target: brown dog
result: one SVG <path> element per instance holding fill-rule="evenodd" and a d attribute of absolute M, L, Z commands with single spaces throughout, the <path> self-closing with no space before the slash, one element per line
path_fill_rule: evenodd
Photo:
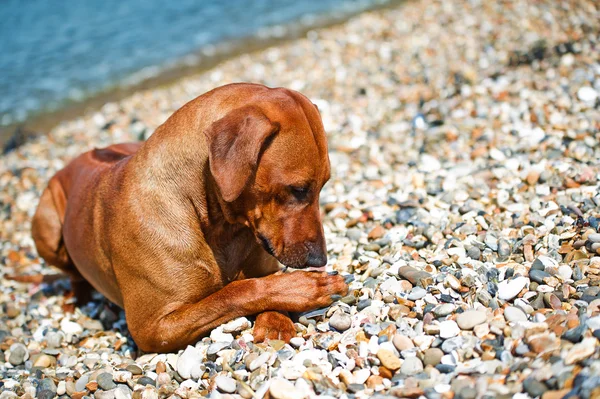
<path fill-rule="evenodd" d="M 293 323 L 282 311 L 300 312 L 328 305 L 348 291 L 342 276 L 311 272 L 277 273 L 280 263 L 295 268 L 326 265 L 326 249 L 318 201 L 321 188 L 329 178 L 330 170 L 325 133 L 317 108 L 304 96 L 294 91 L 251 84 L 234 84 L 218 88 L 195 99 L 176 112 L 143 144 L 121 144 L 83 154 L 54 176 L 42 196 L 32 223 L 32 232 L 39 254 L 50 264 L 58 267 L 71 276 L 75 293 L 80 298 L 90 289 L 88 282 L 114 303 L 124 308 L 129 329 L 141 350 L 162 352 L 176 350 L 194 342 L 220 324 L 239 316 L 259 314 L 254 329 L 255 340 L 274 339 L 288 340 L 296 334 Z"/>

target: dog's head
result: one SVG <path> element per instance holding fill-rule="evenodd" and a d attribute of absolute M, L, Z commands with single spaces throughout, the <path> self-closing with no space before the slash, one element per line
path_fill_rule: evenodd
<path fill-rule="evenodd" d="M 317 107 L 301 94 L 283 89 L 272 89 L 250 105 L 235 109 L 213 124 L 206 132 L 209 150 L 210 170 L 223 201 L 233 216 L 230 218 L 249 227 L 262 247 L 284 265 L 296 268 L 325 266 L 327 259 L 325 242 L 319 207 L 319 192 L 330 176 L 330 167 L 325 134 Z"/>

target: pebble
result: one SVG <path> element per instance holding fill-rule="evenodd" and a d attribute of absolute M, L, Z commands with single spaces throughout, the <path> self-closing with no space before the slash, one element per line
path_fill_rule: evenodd
<path fill-rule="evenodd" d="M 415 346 L 412 340 L 406 336 L 399 334 L 395 334 L 392 340 L 393 344 L 397 350 L 401 352 L 401 351 L 411 349 L 415 347 Z"/>
<path fill-rule="evenodd" d="M 215 383 L 217 387 L 221 392 L 228 393 L 234 393 L 236 390 L 236 382 L 233 378 L 222 375 L 220 375 L 215 378 Z"/>
<path fill-rule="evenodd" d="M 142 376 L 137 380 L 137 384 L 145 386 L 149 385 L 152 386 L 156 386 L 156 381 L 153 379 L 146 376 Z"/>
<path fill-rule="evenodd" d="M 0 280 L 0 343 L 2 397 L 54 396 L 45 379 L 56 381 L 56 394 L 73 398 L 132 399 L 167 397 L 347 397 L 508 398 L 576 396 L 581 399 L 593 398 L 599 362 L 600 316 L 600 239 L 598 211 L 600 204 L 600 148 L 597 144 L 599 47 L 597 6 L 590 0 L 563 3 L 517 0 L 508 7 L 488 7 L 486 2 L 423 0 L 358 14 L 344 24 L 311 30 L 298 39 L 232 59 L 168 86 L 142 90 L 59 125 L 3 156 L 0 166 L 0 274 L 53 272 L 38 257 L 31 239 L 30 219 L 50 176 L 81 151 L 147 136 L 179 107 L 198 95 L 227 82 L 248 81 L 299 89 L 319 108 L 328 137 L 331 178 L 320 194 L 328 256 L 327 271 L 336 271 L 350 282 L 348 294 L 327 308 L 311 310 L 296 322 L 297 335 L 288 345 L 278 339 L 267 344 L 253 342 L 251 316 L 227 322 L 182 351 L 165 354 L 138 354 L 122 311 L 98 295 L 89 304 L 65 314 L 67 281 L 37 286 Z M 112 376 L 113 386 L 97 380 L 104 372 Z M 25 345 L 13 353 L 10 346 Z"/>
<path fill-rule="evenodd" d="M 584 86 L 579 89 L 577 93 L 578 98 L 582 101 L 591 103 L 595 101 L 598 97 L 598 95 L 597 91 L 592 88 L 588 86 Z"/>
<path fill-rule="evenodd" d="M 415 286 L 417 287 L 413 287 L 407 298 L 408 299 L 413 301 L 421 299 L 427 294 L 427 291 L 421 287 Z"/>
<path fill-rule="evenodd" d="M 516 297 L 525 287 L 529 282 L 527 278 L 523 277 L 518 277 L 511 280 L 505 280 L 501 282 L 498 286 L 498 297 L 503 300 L 507 301 L 512 299 Z"/>
<path fill-rule="evenodd" d="M 487 319 L 486 313 L 482 311 L 472 310 L 467 310 L 456 317 L 456 322 L 461 330 L 471 330 L 478 325 L 485 323 Z"/>
<path fill-rule="evenodd" d="M 410 376 L 417 374 L 423 371 L 423 362 L 419 358 L 415 357 L 410 357 L 405 359 L 400 368 L 400 373 Z"/>
<path fill-rule="evenodd" d="M 568 352 L 564 360 L 565 364 L 569 365 L 580 362 L 583 360 L 588 358 L 594 354 L 596 350 L 598 343 L 595 338 L 585 338 L 582 342 L 573 346 Z"/>
<path fill-rule="evenodd" d="M 573 271 L 571 267 L 567 265 L 560 265 L 558 269 L 558 274 L 563 280 L 564 281 L 571 279 L 572 275 L 573 275 Z"/>
<path fill-rule="evenodd" d="M 86 389 L 86 385 L 88 384 L 90 375 L 88 374 L 84 374 L 76 381 L 75 386 L 75 391 L 80 392 L 85 391 Z"/>
<path fill-rule="evenodd" d="M 545 271 L 543 270 L 531 269 L 529 273 L 529 276 L 531 280 L 539 284 L 544 284 L 544 279 L 551 277 L 551 275 Z"/>
<path fill-rule="evenodd" d="M 456 336 L 460 333 L 460 329 L 458 325 L 455 321 L 451 320 L 445 320 L 447 321 L 442 321 L 439 325 L 440 327 L 439 336 L 444 339 L 451 338 Z"/>
<path fill-rule="evenodd" d="M 96 377 L 96 381 L 97 381 L 100 388 L 107 391 L 112 389 L 116 387 L 116 385 L 113 381 L 113 377 L 111 373 L 101 373 Z"/>
<path fill-rule="evenodd" d="M 438 365 L 441 361 L 443 356 L 444 356 L 444 352 L 441 349 L 437 348 L 430 348 L 424 351 L 423 360 L 424 365 L 429 365 L 434 366 Z"/>
<path fill-rule="evenodd" d="M 514 306 L 508 306 L 504 311 L 504 316 L 508 322 L 518 322 L 527 321 L 527 315 L 520 309 Z"/>
<path fill-rule="evenodd" d="M 275 399 L 302 399 L 306 397 L 303 393 L 296 388 L 291 382 L 278 378 L 274 378 L 276 379 L 271 380 L 269 387 L 269 392 L 271 396 Z"/>
<path fill-rule="evenodd" d="M 193 370 L 198 367 L 202 364 L 202 356 L 200 352 L 194 347 L 188 346 L 185 350 L 179 357 L 177 361 L 177 371 L 182 378 L 187 379 L 191 378 Z"/>
<path fill-rule="evenodd" d="M 587 238 L 590 242 L 595 243 L 600 243 L 600 233 L 591 233 L 593 234 L 589 234 Z"/>
<path fill-rule="evenodd" d="M 45 378 L 40 381 L 39 387 L 38 385 L 38 390 L 43 391 L 48 391 L 52 393 L 54 395 L 57 391 L 57 387 L 53 380 L 49 378 Z"/>
<path fill-rule="evenodd" d="M 45 336 L 46 343 L 48 348 L 60 348 L 64 339 L 64 335 L 60 332 L 48 332 Z"/>
<path fill-rule="evenodd" d="M 474 246 L 468 247 L 467 254 L 471 259 L 478 260 L 481 258 L 481 251 L 478 247 Z"/>
<path fill-rule="evenodd" d="M 8 358 L 8 361 L 11 365 L 16 366 L 23 364 L 28 357 L 28 353 L 27 349 L 24 345 L 19 343 L 14 343 L 16 344 L 11 345 L 9 350 L 10 354 Z"/>
<path fill-rule="evenodd" d="M 443 304 L 434 308 L 433 312 L 436 317 L 444 317 L 453 313 L 455 309 L 455 306 L 451 304 Z"/>
<path fill-rule="evenodd" d="M 377 356 L 383 366 L 390 370 L 395 371 L 401 367 L 401 362 L 399 358 L 392 352 L 388 350 L 384 349 L 378 349 Z"/>

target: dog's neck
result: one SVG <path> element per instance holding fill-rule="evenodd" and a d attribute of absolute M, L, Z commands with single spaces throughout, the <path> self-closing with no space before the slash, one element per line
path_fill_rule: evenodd
<path fill-rule="evenodd" d="M 212 248 L 218 263 L 227 268 L 226 274 L 235 273 L 236 264 L 240 263 L 251 250 L 251 246 L 244 248 L 239 247 L 239 243 L 252 243 L 254 239 L 248 239 L 252 234 L 249 228 L 237 221 L 230 204 L 223 201 L 209 168 L 208 153 L 201 128 L 187 131 L 178 129 L 177 119 L 169 120 L 155 132 L 135 155 L 131 161 L 133 167 L 129 170 L 143 174 L 135 179 L 148 187 L 149 192 L 159 189 L 163 192 L 173 194 L 169 201 L 177 201 L 172 206 L 193 206 L 206 243 Z"/>

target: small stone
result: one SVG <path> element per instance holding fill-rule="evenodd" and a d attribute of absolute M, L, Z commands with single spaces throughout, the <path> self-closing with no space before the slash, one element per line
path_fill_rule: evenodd
<path fill-rule="evenodd" d="M 451 338 L 456 336 L 460 333 L 460 329 L 458 325 L 455 321 L 451 320 L 445 320 L 440 323 L 440 334 L 439 332 L 440 337 L 444 339 Z"/>
<path fill-rule="evenodd" d="M 87 383 L 85 387 L 87 390 L 93 392 L 97 390 L 98 388 L 98 383 L 95 381 L 91 381 Z"/>
<path fill-rule="evenodd" d="M 461 283 L 460 282 L 456 277 L 451 274 L 447 274 L 446 277 L 446 284 L 451 288 L 456 291 L 459 291 L 461 287 Z"/>
<path fill-rule="evenodd" d="M 365 309 L 370 306 L 371 306 L 372 300 L 368 298 L 366 299 L 360 300 L 357 305 L 357 309 L 359 312 Z"/>
<path fill-rule="evenodd" d="M 456 321 L 460 329 L 465 330 L 471 330 L 477 325 L 485 323 L 487 319 L 487 316 L 485 312 L 476 310 L 467 310 L 457 316 Z"/>
<path fill-rule="evenodd" d="M 57 386 L 56 393 L 58 396 L 61 396 L 65 394 L 66 392 L 66 383 L 64 380 L 59 382 Z"/>
<path fill-rule="evenodd" d="M 410 266 L 403 266 L 399 268 L 399 276 L 409 281 L 414 285 L 417 285 L 423 287 L 427 287 L 432 283 L 432 279 L 431 274 L 421 270 L 415 268 Z"/>
<path fill-rule="evenodd" d="M 585 338 L 581 343 L 574 345 L 568 352 L 564 360 L 565 364 L 568 365 L 574 364 L 586 359 L 594 354 L 596 348 L 596 344 L 597 340 L 594 338 Z"/>
<path fill-rule="evenodd" d="M 446 303 L 440 305 L 433 309 L 433 314 L 437 317 L 444 317 L 453 313 L 456 307 L 452 304 Z"/>
<path fill-rule="evenodd" d="M 408 337 L 400 334 L 395 334 L 392 340 L 393 344 L 398 351 L 401 352 L 401 351 L 414 348 L 414 344 L 412 340 Z"/>
<path fill-rule="evenodd" d="M 521 309 L 514 306 L 508 306 L 504 311 L 504 315 L 505 319 L 509 322 L 516 322 L 527 321 L 527 315 Z"/>
<path fill-rule="evenodd" d="M 341 310 L 337 310 L 332 316 L 329 321 L 329 325 L 334 329 L 341 332 L 348 330 L 352 324 L 352 318 L 347 314 Z"/>
<path fill-rule="evenodd" d="M 550 292 L 546 292 L 543 296 L 544 300 L 544 303 L 551 308 L 555 310 L 558 310 L 562 308 L 562 305 L 560 299 L 554 294 Z"/>
<path fill-rule="evenodd" d="M 428 293 L 425 289 L 421 287 L 416 286 L 411 289 L 411 291 L 408 296 L 408 299 L 412 301 L 418 300 L 423 298 Z"/>
<path fill-rule="evenodd" d="M 595 243 L 600 243 L 600 233 L 591 233 L 593 234 L 589 234 L 587 238 L 590 242 Z"/>
<path fill-rule="evenodd" d="M 598 92 L 591 87 L 587 86 L 584 86 L 579 89 L 577 93 L 578 98 L 583 102 L 592 103 L 598 98 Z"/>
<path fill-rule="evenodd" d="M 63 320 L 60 324 L 61 330 L 66 334 L 79 335 L 83 333 L 83 327 L 79 324 L 75 322 L 70 321 L 67 319 L 63 319 Z"/>
<path fill-rule="evenodd" d="M 226 333 L 230 333 L 242 331 L 247 329 L 250 328 L 250 322 L 245 317 L 241 317 L 226 323 L 223 327 L 223 332 Z"/>
<path fill-rule="evenodd" d="M 48 355 L 42 354 L 37 357 L 33 363 L 33 367 L 46 368 L 51 367 L 51 366 L 56 364 L 56 358 L 53 357 Z"/>
<path fill-rule="evenodd" d="M 426 324 L 423 328 L 423 330 L 426 334 L 431 335 L 436 335 L 440 334 L 440 325 L 438 324 Z"/>
<path fill-rule="evenodd" d="M 511 280 L 505 280 L 498 284 L 498 295 L 499 299 L 507 301 L 512 299 L 516 297 L 530 281 L 524 277 L 518 277 Z"/>
<path fill-rule="evenodd" d="M 530 339 L 528 343 L 532 351 L 539 354 L 539 353 L 550 352 L 559 348 L 560 346 L 560 342 L 559 340 L 548 335 L 544 335 L 538 334 Z"/>
<path fill-rule="evenodd" d="M 423 359 L 423 363 L 427 366 L 428 365 L 434 366 L 438 365 L 441 361 L 442 357 L 444 356 L 444 352 L 441 349 L 437 348 L 428 348 L 424 353 Z"/>
<path fill-rule="evenodd" d="M 113 381 L 113 375 L 110 373 L 101 373 L 96 377 L 96 381 L 97 381 L 100 388 L 106 391 L 110 390 L 116 387 L 116 385 Z"/>
<path fill-rule="evenodd" d="M 415 387 L 403 387 L 399 388 L 393 388 L 390 393 L 394 395 L 396 397 L 403 398 L 416 399 L 420 397 L 424 396 L 424 392 L 421 388 Z"/>
<path fill-rule="evenodd" d="M 89 374 L 84 374 L 76 381 L 75 385 L 75 389 L 77 392 L 81 392 L 86 390 L 86 385 L 88 384 L 89 380 Z"/>
<path fill-rule="evenodd" d="M 137 384 L 145 386 L 149 385 L 152 386 L 156 386 L 156 381 L 151 378 L 146 376 L 142 376 L 137 380 Z"/>
<path fill-rule="evenodd" d="M 113 390 L 107 391 L 105 391 L 99 390 L 95 392 L 94 393 L 94 398 L 97 399 L 114 399 L 115 397 L 115 393 L 116 389 Z"/>
<path fill-rule="evenodd" d="M 405 375 L 414 375 L 419 373 L 423 371 L 423 363 L 419 358 L 415 357 L 410 357 L 405 359 L 400 368 L 400 372 Z"/>
<path fill-rule="evenodd" d="M 23 364 L 29 356 L 27 349 L 24 345 L 19 343 L 16 343 L 10 346 L 10 355 L 8 361 L 11 365 L 16 366 Z"/>
<path fill-rule="evenodd" d="M 49 331 L 51 332 L 46 333 L 45 337 L 44 337 L 46 341 L 47 347 L 51 349 L 54 348 L 60 348 L 64 339 L 64 334 L 60 332 L 55 332 Z"/>
<path fill-rule="evenodd" d="M 547 391 L 542 394 L 541 399 L 563 399 L 570 391 L 570 389 L 561 389 L 563 390 L 551 391 Z"/>
<path fill-rule="evenodd" d="M 150 386 L 146 386 L 141 392 L 141 399 L 158 399 L 158 393 L 155 387 Z M 140 391 L 135 391 L 138 392 Z"/>
<path fill-rule="evenodd" d="M 171 381 L 172 380 L 170 375 L 169 374 L 165 372 L 162 372 L 158 374 L 156 380 L 156 385 L 159 387 L 166 384 L 169 384 Z"/>
<path fill-rule="evenodd" d="M 57 392 L 57 387 L 53 380 L 49 378 L 45 378 L 40 381 L 40 384 L 38 388 L 40 390 L 46 390 L 54 394 Z"/>
<path fill-rule="evenodd" d="M 269 387 L 269 392 L 272 397 L 276 399 L 302 399 L 306 397 L 303 393 L 296 388 L 292 383 L 286 380 L 279 378 L 275 378 L 271 380 Z"/>
<path fill-rule="evenodd" d="M 37 394 L 37 398 L 40 399 L 51 399 L 55 397 L 57 395 L 53 392 L 48 390 L 40 390 Z"/>
<path fill-rule="evenodd" d="M 385 232 L 386 232 L 384 228 L 380 225 L 379 225 L 374 228 L 368 233 L 368 238 L 371 240 L 376 240 L 384 236 Z"/>
<path fill-rule="evenodd" d="M 583 334 L 584 334 L 586 330 L 586 326 L 584 325 L 580 325 L 578 326 L 573 328 L 566 331 L 561 337 L 561 338 L 571 342 L 574 343 L 580 343 L 583 338 Z"/>
<path fill-rule="evenodd" d="M 201 354 L 199 350 L 192 346 L 188 346 L 182 354 L 178 358 L 176 367 L 177 371 L 182 378 L 187 379 L 191 378 L 192 370 L 202 364 L 202 359 Z"/>
<path fill-rule="evenodd" d="M 122 383 L 126 382 L 132 378 L 132 374 L 130 371 L 124 370 L 115 370 L 113 373 L 113 381 Z"/>
<path fill-rule="evenodd" d="M 393 371 L 398 370 L 401 366 L 401 362 L 399 358 L 392 352 L 388 350 L 384 349 L 379 349 L 377 353 L 377 358 L 381 361 L 382 365 L 388 369 Z"/>
<path fill-rule="evenodd" d="M 478 260 L 481 258 L 481 251 L 478 247 L 474 246 L 468 247 L 467 254 L 471 259 Z"/>
<path fill-rule="evenodd" d="M 69 380 L 65 382 L 65 391 L 68 396 L 72 396 L 73 393 L 77 391 L 76 387 L 76 383 L 72 380 Z"/>
<path fill-rule="evenodd" d="M 139 365 L 135 364 L 131 364 L 126 367 L 126 370 L 131 372 L 134 375 L 139 375 L 143 374 L 143 370 L 142 369 Z M 158 369 L 158 364 L 157 367 Z"/>
<path fill-rule="evenodd" d="M 551 277 L 551 275 L 545 271 L 544 270 L 540 270 L 534 269 L 532 268 L 529 273 L 529 276 L 531 280 L 539 284 L 544 284 L 544 279 L 547 278 Z"/>
<path fill-rule="evenodd" d="M 236 390 L 236 382 L 233 378 L 225 376 L 226 375 L 220 375 L 215 378 L 215 383 L 217 387 L 221 392 L 228 393 L 234 393 Z"/>
<path fill-rule="evenodd" d="M 131 399 L 132 395 L 131 391 L 128 386 L 124 385 L 119 385 L 114 391 L 115 399 Z"/>
<path fill-rule="evenodd" d="M 249 363 L 247 358 L 247 368 L 251 371 L 253 371 L 257 369 L 267 362 L 270 358 L 271 354 L 267 352 L 265 352 L 254 358 Z"/>
<path fill-rule="evenodd" d="M 560 265 L 558 269 L 558 275 L 564 280 L 570 280 L 573 274 L 573 270 L 570 266 L 566 265 Z"/>
<path fill-rule="evenodd" d="M 511 248 L 510 244 L 507 240 L 503 239 L 500 239 L 498 243 L 498 253 L 500 256 L 505 258 L 511 254 Z"/>

